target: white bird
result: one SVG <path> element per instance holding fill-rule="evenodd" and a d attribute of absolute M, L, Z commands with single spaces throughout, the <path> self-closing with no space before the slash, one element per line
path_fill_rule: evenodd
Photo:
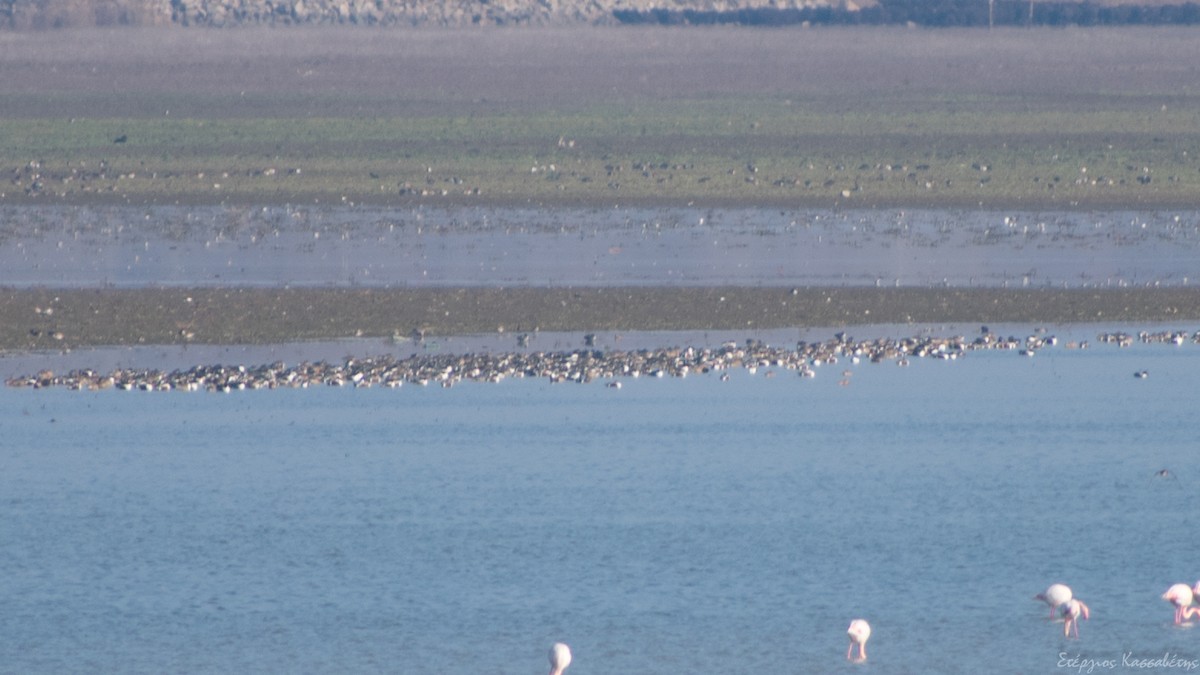
<path fill-rule="evenodd" d="M 1048 587 L 1045 591 L 1034 596 L 1034 599 L 1040 600 L 1044 602 L 1049 606 L 1050 612 L 1050 618 L 1053 619 L 1059 607 L 1071 601 L 1073 594 L 1072 590 L 1064 584 L 1056 583 Z"/>
<path fill-rule="evenodd" d="M 1200 616 L 1200 607 L 1183 607 L 1181 610 L 1181 617 L 1185 622 L 1190 620 L 1194 616 Z M 1200 598 L 1200 581 L 1198 581 L 1192 589 L 1193 597 L 1196 598 Z"/>
<path fill-rule="evenodd" d="M 550 675 L 562 675 L 566 668 L 570 665 L 572 657 L 570 649 L 566 644 L 559 642 L 553 645 L 549 653 L 549 660 L 551 668 Z"/>
<path fill-rule="evenodd" d="M 1089 607 L 1077 598 L 1074 598 L 1062 605 L 1061 614 L 1065 620 L 1064 629 L 1064 637 L 1070 637 L 1072 629 L 1076 638 L 1079 638 L 1079 633 L 1078 624 L 1080 617 L 1086 620 L 1090 617 Z"/>
<path fill-rule="evenodd" d="M 1173 584 L 1161 597 L 1175 605 L 1175 613 L 1174 624 L 1181 625 L 1184 621 L 1197 611 L 1189 607 L 1193 602 L 1195 593 L 1193 588 L 1189 588 L 1186 584 Z M 1196 587 L 1200 588 L 1200 582 L 1198 582 Z"/>
<path fill-rule="evenodd" d="M 846 655 L 847 660 L 851 660 L 851 655 L 856 645 L 858 649 L 858 656 L 856 660 L 861 661 L 865 661 L 867 657 L 865 651 L 865 646 L 871 634 L 871 628 L 868 622 L 862 619 L 855 619 L 850 624 L 847 631 L 850 643 Z"/>

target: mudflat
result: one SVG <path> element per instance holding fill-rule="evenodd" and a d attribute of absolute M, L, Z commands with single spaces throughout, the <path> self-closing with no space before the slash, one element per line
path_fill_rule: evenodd
<path fill-rule="evenodd" d="M 513 209 L 607 208 L 930 209 L 1183 212 L 1171 221 L 1188 231 L 1200 188 L 1200 99 L 1191 65 L 1200 60 L 1200 35 L 1182 28 L 984 30 L 665 28 L 625 28 L 459 30 L 331 29 L 129 29 L 0 34 L 0 206 L 47 209 L 105 207 L 253 208 L 282 206 Z M 100 288 L 50 284 L 5 288 L 0 306 L 0 347 L 7 349 L 194 341 L 255 343 L 368 335 L 550 330 L 725 328 L 959 321 L 1188 321 L 1200 319 L 1200 294 L 1182 281 L 1169 288 L 884 288 L 691 284 L 567 287 L 535 273 L 530 287 L 346 288 L 174 287 Z M 28 235 L 29 222 L 8 222 L 5 247 Z M 147 214 L 138 227 L 178 227 Z"/>
<path fill-rule="evenodd" d="M 265 344 L 360 337 L 410 340 L 441 335 L 496 334 L 522 335 L 540 332 L 742 330 L 747 335 L 788 327 L 848 327 L 875 324 L 897 325 L 999 323 L 1035 325 L 1073 323 L 1184 325 L 1200 321 L 1200 290 L 1189 288 L 1033 290 L 999 289 L 750 288 L 741 287 L 693 288 L 362 289 L 184 289 L 86 290 L 38 289 L 0 292 L 0 349 L 49 350 L 102 345 L 174 344 Z"/>
<path fill-rule="evenodd" d="M 625 27 L 464 30 L 332 29 L 132 29 L 0 34 L 0 176 L 0 204 L 427 203 L 578 205 L 643 204 L 1088 208 L 1189 206 L 1200 192 L 1200 100 L 1191 66 L 1200 59 L 1200 38 L 1192 30 L 1171 28 L 985 30 L 668 28 Z"/>

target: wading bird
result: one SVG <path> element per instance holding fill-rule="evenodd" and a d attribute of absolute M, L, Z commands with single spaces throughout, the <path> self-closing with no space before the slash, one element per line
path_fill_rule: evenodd
<path fill-rule="evenodd" d="M 1059 607 L 1069 602 L 1073 597 L 1072 590 L 1064 584 L 1057 583 L 1048 587 L 1045 591 L 1034 596 L 1034 599 L 1040 600 L 1044 602 L 1049 606 L 1050 612 L 1050 619 L 1054 618 Z"/>
<path fill-rule="evenodd" d="M 1163 600 L 1171 602 L 1175 607 L 1175 611 L 1174 624 L 1179 625 L 1198 611 L 1190 607 L 1194 599 L 1194 590 L 1183 583 L 1173 585 L 1161 596 Z M 1200 582 L 1198 582 L 1196 587 L 1200 587 Z"/>
<path fill-rule="evenodd" d="M 549 653 L 549 660 L 551 668 L 550 675 L 562 675 L 566 668 L 570 665 L 572 656 L 568 645 L 558 642 L 553 645 Z"/>
<path fill-rule="evenodd" d="M 847 660 L 852 660 L 851 655 L 856 645 L 858 649 L 857 661 L 865 661 L 867 657 L 865 651 L 865 646 L 871 634 L 871 628 L 868 622 L 862 619 L 855 619 L 850 624 L 847 631 L 850 643 L 846 655 Z"/>
<path fill-rule="evenodd" d="M 1089 619 L 1090 612 L 1086 604 L 1075 597 L 1062 605 L 1061 614 L 1065 621 L 1064 628 L 1064 637 L 1070 637 L 1073 630 L 1075 638 L 1079 638 L 1079 632 L 1078 623 L 1081 616 L 1085 620 Z"/>

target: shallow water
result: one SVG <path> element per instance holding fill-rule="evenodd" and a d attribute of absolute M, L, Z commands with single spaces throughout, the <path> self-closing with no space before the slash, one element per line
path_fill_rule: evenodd
<path fill-rule="evenodd" d="M 38 207 L 0 209 L 0 264 L 6 285 L 138 287 L 152 285 L 446 286 L 801 285 L 1012 287 L 1110 287 L 1193 284 L 1200 247 L 1200 211 L 1026 212 L 923 210 L 800 210 L 671 208 L 513 208 L 119 207 Z"/>
<path fill-rule="evenodd" d="M 1200 374 L 1200 347 L 1137 346 L 1043 351 L 1033 360 L 1008 353 L 975 353 L 961 360 L 851 366 L 850 386 L 837 386 L 845 363 L 805 380 L 789 373 L 629 380 L 622 389 L 527 380 L 441 389 L 276 391 L 214 394 L 0 390 L 0 406 L 9 412 L 0 441 L 0 599 L 0 670 L 7 672 L 281 672 L 540 673 L 553 640 L 566 640 L 576 653 L 570 673 L 931 672 L 1061 672 L 1059 652 L 1091 659 L 1200 657 L 1200 631 L 1176 629 L 1161 594 L 1172 582 L 1196 582 L 1191 501 L 1200 480 L 1200 457 L 1195 453 L 1194 384 Z M 1069 583 L 1093 610 L 1079 640 L 1066 640 L 1032 596 L 1056 580 Z M 875 629 L 865 667 L 845 665 L 845 627 L 857 615 L 870 619 Z"/>

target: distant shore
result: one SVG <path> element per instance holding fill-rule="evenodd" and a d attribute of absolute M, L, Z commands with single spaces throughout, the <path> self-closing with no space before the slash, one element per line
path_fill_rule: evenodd
<path fill-rule="evenodd" d="M 1200 11 L 1192 0 L 1005 0 L 984 3 L 973 0 L 943 0 L 919 3 L 896 0 L 669 0 L 446 0 L 437 3 L 406 0 L 310 0 L 299 2 L 275 2 L 268 0 L 47 0 L 8 0 L 0 3 L 0 28 L 43 30 L 62 27 L 123 26 L 231 27 L 248 26 L 346 26 L 435 27 L 652 24 L 678 26 L 729 24 L 757 26 L 826 25 L 1017 26 L 1196 24 Z"/>
<path fill-rule="evenodd" d="M 240 288 L 146 289 L 0 289 L 0 351 L 48 350 L 121 345 L 267 344 L 352 338 L 418 339 L 422 337 L 498 333 L 517 335 L 541 332 L 727 330 L 755 331 L 794 327 L 968 323 L 1066 324 L 1071 323 L 1187 323 L 1200 321 L 1200 288 L 1029 289 L 873 288 L 612 287 L 604 288 L 275 289 Z"/>
<path fill-rule="evenodd" d="M 87 30 L 7 35 L 0 63 L 6 74 L 0 109 L 0 205 L 193 205 L 602 206 L 623 205 L 752 206 L 768 208 L 1177 209 L 1194 207 L 1200 194 L 1200 144 L 1190 72 L 1200 41 L 1186 28 L 1097 29 L 1092 31 L 845 29 L 796 32 L 714 27 L 695 32 L 662 27 L 615 30 L 576 27 L 520 30 L 275 30 L 263 27 L 225 31 Z M 556 54 L 553 62 L 530 58 L 531 53 Z"/>
<path fill-rule="evenodd" d="M 353 209 L 362 204 L 441 207 L 446 204 L 753 206 L 763 208 L 931 208 L 1099 210 L 1194 208 L 1200 191 L 1200 137 L 1191 65 L 1200 46 L 1194 31 L 1178 28 L 1078 31 L 924 31 L 850 29 L 797 32 L 715 28 L 697 34 L 668 28 L 417 31 L 275 30 L 87 30 L 5 35 L 6 94 L 0 102 L 0 204 L 35 208 L 30 218 L 5 220 L 0 235 L 34 266 L 45 261 L 16 245 L 57 230 L 50 207 L 85 204 L 307 206 Z M 543 274 L 544 287 L 448 288 L 417 282 L 359 289 L 348 272 L 345 287 L 239 287 L 220 276 L 229 259 L 180 283 L 221 278 L 226 287 L 134 287 L 61 283 L 62 288 L 39 288 L 12 276 L 0 290 L 0 351 L 47 351 L 111 345 L 268 345 L 300 341 L 565 331 L 762 330 L 806 326 L 1200 322 L 1200 290 L 1186 285 L 1187 274 L 1165 275 L 1164 287 L 1111 285 L 1071 290 L 1017 273 L 1025 287 L 942 286 L 856 287 L 727 286 L 671 285 L 577 287 Z M 69 232 L 82 241 L 73 264 L 126 269 L 141 257 L 171 260 L 132 231 L 182 240 L 214 231 L 212 224 L 183 217 L 159 220 L 149 210 Z M 1133 236 L 1113 230 L 1122 247 L 1193 233 L 1193 216 L 1186 212 Z M 300 209 L 260 232 L 241 217 L 213 235 L 254 241 L 304 220 Z M 306 247 L 333 250 L 348 231 L 312 229 Z M 101 254 L 115 241 L 133 254 L 129 260 Z M 678 265 L 706 269 L 702 258 Z M 804 249 L 795 261 L 823 254 Z"/>

